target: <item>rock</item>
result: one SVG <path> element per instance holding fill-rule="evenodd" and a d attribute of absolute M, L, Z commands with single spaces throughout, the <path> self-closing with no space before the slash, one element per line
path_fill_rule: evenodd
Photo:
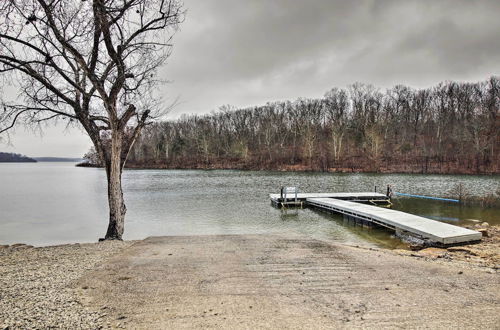
<path fill-rule="evenodd" d="M 489 227 L 489 223 L 488 222 L 484 222 L 480 224 L 482 225 L 480 226 L 485 227 Z"/>
<path fill-rule="evenodd" d="M 9 247 L 9 245 L 0 245 L 0 249 L 10 248 Z"/>
<path fill-rule="evenodd" d="M 409 246 L 410 250 L 414 251 L 418 251 L 422 249 L 422 246 L 417 244 L 412 244 Z"/>
<path fill-rule="evenodd" d="M 483 238 L 484 237 L 489 237 L 489 234 L 487 229 L 485 228 L 481 228 L 483 229 L 479 229 L 476 231 L 481 232 Z"/>
<path fill-rule="evenodd" d="M 33 246 L 32 245 L 28 245 L 23 243 L 18 243 L 11 245 L 10 248 L 15 249 L 22 249 L 33 248 Z"/>

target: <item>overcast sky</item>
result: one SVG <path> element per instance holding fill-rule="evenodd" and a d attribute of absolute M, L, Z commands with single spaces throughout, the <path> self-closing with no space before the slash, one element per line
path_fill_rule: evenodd
<path fill-rule="evenodd" d="M 444 80 L 477 81 L 500 73 L 500 1 L 420 0 L 411 1 L 397 0 L 251 0 L 184 0 L 187 11 L 186 19 L 174 40 L 174 51 L 166 67 L 162 69 L 162 76 L 172 82 L 162 88 L 167 100 L 178 99 L 178 104 L 169 114 L 169 118 L 177 118 L 182 114 L 207 113 L 225 104 L 231 104 L 239 107 L 262 104 L 269 101 L 307 97 L 319 97 L 333 87 L 344 87 L 357 81 L 368 83 L 384 88 L 401 83 L 417 87 L 427 87 Z M 32 156 L 56 156 L 79 157 L 91 146 L 90 140 L 78 130 L 65 131 L 60 127 L 47 128 L 42 138 L 20 127 L 11 138 L 12 146 L 0 145 L 0 150 L 23 153 Z"/>

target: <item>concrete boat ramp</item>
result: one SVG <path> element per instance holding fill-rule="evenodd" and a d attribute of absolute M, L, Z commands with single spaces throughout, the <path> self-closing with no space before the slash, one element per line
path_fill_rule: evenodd
<path fill-rule="evenodd" d="M 288 232 L 281 234 L 184 236 L 154 237 L 135 243 L 88 272 L 75 286 L 83 301 L 82 309 L 93 311 L 102 319 L 104 329 L 229 329 L 486 329 L 498 329 L 500 298 L 498 275 L 453 262 L 428 261 L 396 254 L 389 250 L 348 246 L 341 244 L 335 244 Z M 88 328 L 82 322 L 71 328 Z M 69 305 L 62 299 L 62 305 Z"/>
<path fill-rule="evenodd" d="M 481 240 L 482 234 L 479 232 L 400 211 L 374 206 L 380 202 L 390 203 L 389 198 L 385 195 L 379 193 L 363 192 L 356 192 L 354 193 L 312 193 L 278 194 L 270 194 L 270 198 L 273 205 L 285 207 L 289 205 L 293 205 L 310 206 L 324 211 L 342 214 L 346 217 L 359 221 L 381 226 L 394 230 L 398 236 L 410 236 L 415 237 L 423 241 L 428 245 L 441 246 L 447 246 L 477 242 Z"/>

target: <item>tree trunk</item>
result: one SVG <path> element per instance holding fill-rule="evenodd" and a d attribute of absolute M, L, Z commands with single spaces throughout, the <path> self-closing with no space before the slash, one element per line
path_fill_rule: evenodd
<path fill-rule="evenodd" d="M 124 201 L 121 182 L 122 166 L 121 156 L 122 152 L 122 144 L 123 134 L 120 132 L 113 132 L 110 152 L 109 157 L 106 161 L 106 168 L 108 184 L 109 219 L 109 223 L 105 239 L 110 240 L 114 239 L 121 240 L 124 230 L 124 220 L 126 211 L 126 207 Z"/>

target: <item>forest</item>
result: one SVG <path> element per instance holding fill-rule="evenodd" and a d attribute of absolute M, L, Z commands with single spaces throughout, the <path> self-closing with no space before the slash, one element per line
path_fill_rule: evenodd
<path fill-rule="evenodd" d="M 268 103 L 264 105 L 238 109 L 232 106 L 222 106 L 218 111 L 204 115 L 186 115 L 177 120 L 153 123 L 143 131 L 130 153 L 126 166 L 140 168 L 177 168 L 232 169 L 350 172 L 500 174 L 500 121 L 499 116 L 500 94 L 500 81 L 498 76 L 493 76 L 487 80 L 475 83 L 446 81 L 430 88 L 416 89 L 401 84 L 386 90 L 368 84 L 355 83 L 345 89 L 333 88 L 317 99 L 300 98 L 294 101 L 283 101 Z M 85 157 L 92 162 L 97 162 L 95 155 L 91 150 Z"/>

